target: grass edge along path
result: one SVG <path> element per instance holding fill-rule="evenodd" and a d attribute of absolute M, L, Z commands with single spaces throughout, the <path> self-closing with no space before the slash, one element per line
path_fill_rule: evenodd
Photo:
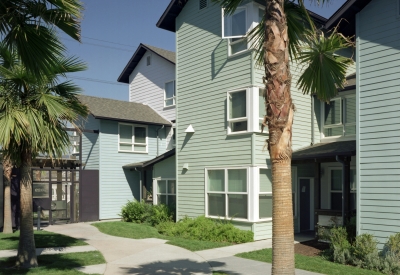
<path fill-rule="evenodd" d="M 60 247 L 77 246 L 81 246 L 88 245 L 87 243 L 81 240 L 68 236 L 47 231 L 36 231 L 35 229 L 34 234 L 36 248 Z M 0 233 L 0 250 L 9 250 L 18 249 L 19 235 L 19 231 L 8 234 Z"/>
<path fill-rule="evenodd" d="M 382 275 L 382 273 L 375 271 L 363 269 L 352 266 L 335 263 L 326 260 L 319 256 L 314 256 L 314 257 L 295 254 L 295 265 L 296 269 L 300 269 L 308 271 L 313 272 L 330 275 L 341 275 L 345 274 L 358 275 Z M 247 259 L 260 261 L 270 263 L 272 262 L 272 248 L 267 248 L 269 249 L 265 249 L 249 252 L 236 254 L 235 256 Z"/>
<path fill-rule="evenodd" d="M 16 257 L 6 258 L 0 258 L 0 275 L 15 275 L 19 274 L 30 275 L 38 274 L 65 275 L 80 275 L 85 273 L 79 271 L 74 269 L 74 268 L 78 267 L 101 264 L 106 263 L 106 262 L 102 254 L 98 251 L 92 251 L 88 252 L 80 252 L 59 254 L 45 255 L 39 255 L 38 258 L 39 267 L 30 269 L 17 269 L 11 268 L 14 264 L 16 260 Z"/>
<path fill-rule="evenodd" d="M 175 245 L 191 251 L 197 251 L 221 247 L 234 245 L 230 243 L 226 243 L 186 239 L 175 237 L 166 236 L 158 233 L 157 229 L 149 225 L 118 221 L 111 222 L 106 222 L 92 223 L 92 225 L 99 229 L 102 233 L 114 236 L 135 239 L 155 238 L 167 240 L 167 244 Z"/>

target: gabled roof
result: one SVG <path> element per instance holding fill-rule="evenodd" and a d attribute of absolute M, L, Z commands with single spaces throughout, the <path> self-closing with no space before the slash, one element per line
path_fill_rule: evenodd
<path fill-rule="evenodd" d="M 146 52 L 146 51 L 150 51 L 166 60 L 174 65 L 176 61 L 176 56 L 175 52 L 170 51 L 152 46 L 143 44 L 141 43 L 127 64 L 118 78 L 118 82 L 127 83 L 128 85 L 129 81 L 129 77 L 130 75 L 138 64 Z"/>
<path fill-rule="evenodd" d="M 177 31 L 176 30 L 176 24 L 175 24 L 177 16 L 178 16 L 188 1 L 189 0 L 171 0 L 170 4 L 168 6 L 160 18 L 156 25 L 157 27 L 173 32 Z M 324 24 L 328 20 L 327 19 L 321 16 L 310 11 L 309 12 L 310 16 L 319 24 Z"/>
<path fill-rule="evenodd" d="M 351 36 L 355 35 L 356 21 L 356 14 L 362 10 L 366 6 L 372 1 L 370 0 L 348 0 L 329 18 L 325 25 L 326 29 L 331 29 L 336 26 L 340 23 L 339 28 L 339 32 L 346 36 Z M 342 22 L 339 21 L 342 20 Z"/>
<path fill-rule="evenodd" d="M 164 125 L 169 126 L 172 124 L 167 120 L 165 119 L 149 106 L 145 104 L 104 98 L 90 96 L 78 95 L 79 99 L 83 104 L 87 105 L 89 109 L 91 114 L 97 119 L 113 120 L 123 122 L 129 122 L 134 123 L 145 124 Z"/>
<path fill-rule="evenodd" d="M 135 168 L 145 168 L 149 166 L 153 166 L 153 165 L 170 157 L 175 155 L 176 151 L 175 148 L 171 150 L 166 152 L 163 154 L 156 157 L 152 159 L 147 161 L 134 163 L 128 164 L 123 166 L 124 169 L 128 169 L 132 170 Z"/>

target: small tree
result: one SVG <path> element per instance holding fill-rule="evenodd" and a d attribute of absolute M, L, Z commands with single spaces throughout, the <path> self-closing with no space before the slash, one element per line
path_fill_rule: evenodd
<path fill-rule="evenodd" d="M 64 58 L 59 56 L 59 62 L 53 65 L 49 71 L 39 79 L 29 72 L 12 51 L 11 52 L 2 44 L 0 60 L 0 87 L 0 127 L 0 144 L 13 163 L 17 164 L 21 169 L 20 190 L 21 197 L 20 201 L 21 217 L 20 234 L 17 261 L 17 265 L 26 268 L 37 266 L 37 262 L 33 232 L 32 193 L 32 183 L 31 172 L 32 160 L 40 154 L 45 154 L 52 158 L 61 157 L 70 145 L 69 134 L 65 131 L 66 123 L 74 124 L 79 116 L 86 117 L 88 113 L 88 108 L 79 102 L 77 95 L 81 89 L 69 81 L 61 82 L 59 78 L 68 73 L 85 70 L 86 66 L 75 58 Z"/>

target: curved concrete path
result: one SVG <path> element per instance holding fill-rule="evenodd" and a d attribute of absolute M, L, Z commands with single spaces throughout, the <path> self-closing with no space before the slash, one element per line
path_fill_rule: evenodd
<path fill-rule="evenodd" d="M 234 255 L 238 253 L 262 249 L 271 247 L 271 240 L 266 240 L 218 248 L 200 251 L 192 252 L 182 248 L 166 244 L 166 240 L 153 238 L 145 239 L 132 239 L 112 236 L 102 233 L 95 227 L 87 223 L 77 223 L 73 224 L 56 225 L 43 228 L 45 230 L 66 235 L 86 241 L 90 245 L 100 251 L 104 256 L 107 263 L 102 265 L 83 267 L 78 269 L 87 273 L 103 273 L 107 275 L 131 274 L 144 275 L 165 275 L 169 274 L 178 275 L 199 275 L 212 274 L 213 270 L 218 271 L 222 271 L 232 275 L 266 275 L 271 274 L 271 264 L 235 257 Z M 296 270 L 296 275 L 316 275 L 318 274 L 302 270 Z"/>
<path fill-rule="evenodd" d="M 95 227 L 87 223 L 74 223 L 76 224 L 56 225 L 47 227 L 42 229 L 49 231 L 66 235 L 83 240 L 100 251 L 103 255 L 107 263 L 104 275 L 131 274 L 158 274 L 162 275 L 167 274 L 186 274 L 195 275 L 212 274 L 212 270 L 210 265 L 204 258 L 197 254 L 182 248 L 166 244 L 164 240 L 154 238 L 150 239 L 131 239 L 107 235 L 102 233 Z"/>

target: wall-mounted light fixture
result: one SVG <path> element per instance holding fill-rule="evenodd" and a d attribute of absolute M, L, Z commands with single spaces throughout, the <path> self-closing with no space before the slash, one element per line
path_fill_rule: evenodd
<path fill-rule="evenodd" d="M 188 163 L 184 163 L 183 165 L 183 169 L 188 170 L 189 168 L 189 164 Z"/>
<path fill-rule="evenodd" d="M 190 124 L 185 131 L 185 133 L 194 133 L 195 131 L 192 125 Z"/>

